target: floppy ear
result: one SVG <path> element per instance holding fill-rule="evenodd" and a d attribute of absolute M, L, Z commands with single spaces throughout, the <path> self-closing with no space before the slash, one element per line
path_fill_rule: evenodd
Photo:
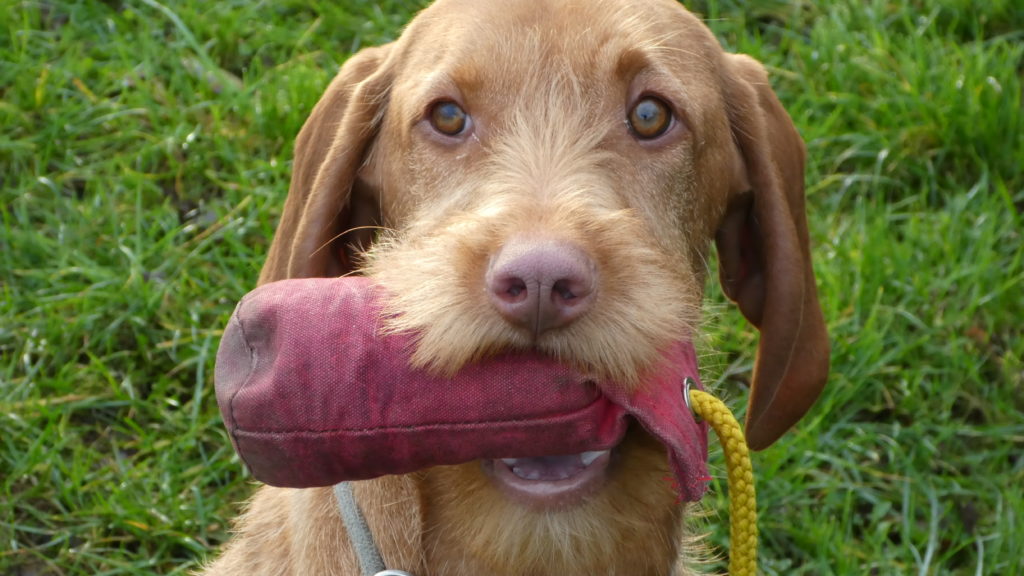
<path fill-rule="evenodd" d="M 765 71 L 757 61 L 743 55 L 726 55 L 723 79 L 732 132 L 743 165 L 736 171 L 735 192 L 715 238 L 720 260 L 720 277 L 725 294 L 736 303 L 745 317 L 761 331 L 746 420 L 748 446 L 758 451 L 772 444 L 805 414 L 826 384 L 829 366 L 829 344 L 812 270 L 804 198 L 804 145 L 792 122 L 771 89 Z"/>
<path fill-rule="evenodd" d="M 390 68 L 386 63 L 391 47 L 387 46 L 363 49 L 348 60 L 333 80 L 305 123 L 296 141 L 291 183 L 280 222 L 259 279 L 260 284 L 287 278 L 338 276 L 352 271 L 352 256 L 373 234 L 367 229 L 379 223 L 378 204 L 373 191 L 358 181 L 358 173 L 381 121 L 391 82 Z"/>

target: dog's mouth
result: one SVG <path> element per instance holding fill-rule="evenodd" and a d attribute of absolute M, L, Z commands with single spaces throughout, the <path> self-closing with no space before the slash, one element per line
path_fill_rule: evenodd
<path fill-rule="evenodd" d="M 534 508 L 553 509 L 570 507 L 579 504 L 602 487 L 607 479 L 609 466 L 615 450 L 588 451 L 569 455 L 524 458 L 504 458 L 481 461 L 484 471 L 495 485 L 508 497 L 517 502 Z"/>

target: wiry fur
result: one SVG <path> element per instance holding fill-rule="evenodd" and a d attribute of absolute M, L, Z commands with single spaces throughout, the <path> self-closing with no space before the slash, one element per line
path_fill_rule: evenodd
<path fill-rule="evenodd" d="M 606 130 L 572 130 L 581 119 L 563 116 L 548 118 L 542 112 L 535 119 L 515 119 L 506 137 L 488 150 L 489 159 L 475 179 L 454 185 L 447 191 L 451 198 L 465 199 L 463 205 L 437 218 L 412 217 L 412 224 L 404 231 L 376 244 L 369 254 L 367 272 L 395 295 L 390 307 L 399 313 L 389 321 L 392 330 L 407 330 L 421 335 L 413 361 L 447 373 L 453 373 L 466 363 L 502 349 L 537 347 L 559 358 L 620 382 L 633 383 L 667 343 L 693 330 L 699 319 L 699 288 L 687 271 L 692 265 L 667 257 L 650 237 L 637 213 L 618 199 L 612 159 L 599 146 Z M 595 310 L 565 329 L 545 335 L 536 343 L 528 332 L 513 327 L 492 311 L 484 288 L 484 273 L 497 248 L 516 237 L 547 238 L 580 246 L 594 260 L 601 276 Z"/>
<path fill-rule="evenodd" d="M 259 281 L 350 273 L 369 274 L 389 290 L 387 329 L 419 334 L 413 362 L 444 374 L 497 350 L 536 348 L 582 369 L 639 387 L 658 352 L 675 338 L 696 338 L 710 241 L 718 242 L 724 290 L 763 333 L 753 383 L 758 426 L 749 438 L 763 448 L 799 418 L 817 395 L 827 372 L 827 342 L 813 281 L 803 209 L 803 146 L 759 66 L 749 58 L 725 54 L 705 26 L 672 0 L 440 0 L 416 17 L 397 42 L 353 55 L 331 85 L 299 135 L 292 183 L 282 220 Z M 690 575 L 694 553 L 683 527 L 687 506 L 675 500 L 665 449 L 635 425 L 614 453 L 604 487 L 579 504 L 540 511 L 504 497 L 476 462 L 355 483 L 355 493 L 388 566 L 421 576 Z M 357 574 L 358 568 L 329 488 L 294 490 L 263 487 L 239 522 L 237 536 L 206 573 L 225 576 Z M 536 336 L 503 321 L 485 296 L 485 272 L 503 245 L 523 239 L 573 246 L 594 263 L 597 291 L 591 310 L 571 324 Z M 658 141 L 638 141 L 624 122 L 630 106 L 649 93 L 668 101 L 678 123 Z M 441 139 L 425 119 L 432 102 L 455 99 L 470 115 L 475 127 L 466 139 Z M 375 240 L 367 230 L 383 227 L 388 231 Z"/>

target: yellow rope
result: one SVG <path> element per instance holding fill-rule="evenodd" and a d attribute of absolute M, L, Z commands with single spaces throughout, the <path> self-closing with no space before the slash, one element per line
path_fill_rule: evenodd
<path fill-rule="evenodd" d="M 697 416 L 706 420 L 715 431 L 722 446 L 727 467 L 730 504 L 730 527 L 731 551 L 729 568 L 730 576 L 756 576 L 757 534 L 757 515 L 755 489 L 751 463 L 745 438 L 739 424 L 724 404 L 720 400 L 701 390 L 689 389 L 689 404 Z"/>

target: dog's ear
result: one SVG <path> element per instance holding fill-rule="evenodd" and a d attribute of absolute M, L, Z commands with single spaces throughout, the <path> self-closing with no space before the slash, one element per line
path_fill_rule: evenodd
<path fill-rule="evenodd" d="M 352 257 L 371 236 L 370 228 L 379 223 L 378 203 L 371 189 L 360 184 L 358 174 L 381 122 L 392 79 L 388 58 L 392 45 L 362 49 L 345 63 L 315 107 L 299 134 L 295 146 L 292 178 L 283 213 L 259 280 L 259 284 L 287 278 L 338 276 L 352 271 Z"/>
<path fill-rule="evenodd" d="M 812 269 L 804 199 L 804 145 L 790 118 L 772 91 L 763 67 L 756 61 L 743 55 L 726 55 L 722 84 L 740 164 L 735 171 L 734 194 L 715 238 L 720 260 L 720 277 L 725 294 L 736 303 L 745 317 L 761 331 L 746 421 L 748 446 L 756 450 L 770 446 L 805 414 L 819 395 L 827 379 L 829 364 L 829 344 Z"/>

